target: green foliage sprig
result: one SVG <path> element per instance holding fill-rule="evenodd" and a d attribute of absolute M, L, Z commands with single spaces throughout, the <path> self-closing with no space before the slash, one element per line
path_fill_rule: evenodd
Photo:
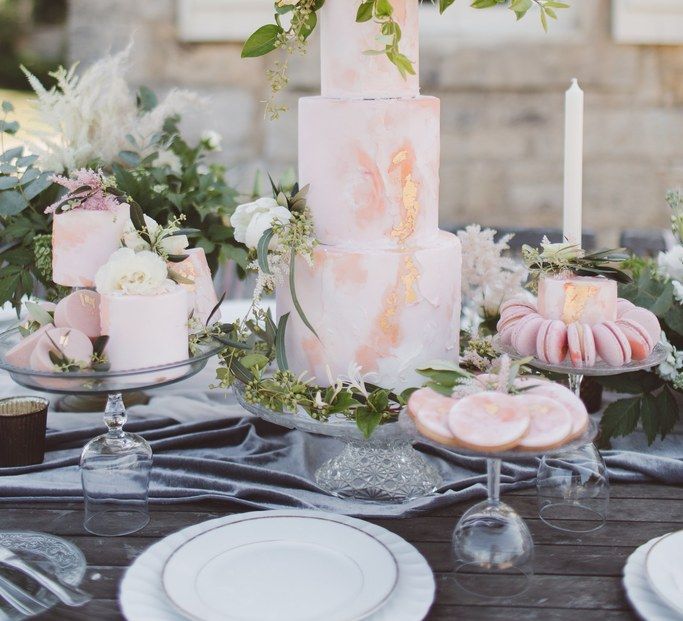
<path fill-rule="evenodd" d="M 330 386 L 325 387 L 316 385 L 314 379 L 297 376 L 287 368 L 284 344 L 287 316 L 283 316 L 276 326 L 270 312 L 256 307 L 246 320 L 229 325 L 221 339 L 227 346 L 220 356 L 221 361 L 216 373 L 220 386 L 226 388 L 238 382 L 244 385 L 245 398 L 250 402 L 287 415 L 302 409 L 315 420 L 328 421 L 336 414 L 354 421 L 365 437 L 370 437 L 379 425 L 395 420 L 407 401 L 410 391 L 399 394 L 367 382 L 357 369 L 350 369 L 349 377 L 330 379 Z M 279 368 L 275 371 L 269 370 L 276 362 Z"/>
<path fill-rule="evenodd" d="M 484 9 L 494 7 L 500 5 L 506 5 L 510 10 L 514 12 L 518 20 L 522 19 L 534 5 L 538 7 L 542 26 L 547 33 L 548 29 L 548 19 L 557 19 L 556 9 L 564 9 L 569 8 L 569 4 L 552 0 L 473 0 L 471 7 L 479 9 Z M 441 14 L 456 1 L 454 0 L 439 0 L 439 7 Z"/>

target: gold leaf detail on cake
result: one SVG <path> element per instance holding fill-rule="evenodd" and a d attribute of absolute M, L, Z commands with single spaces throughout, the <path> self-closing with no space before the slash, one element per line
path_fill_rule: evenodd
<path fill-rule="evenodd" d="M 396 165 L 406 160 L 408 156 L 408 151 L 406 150 L 402 150 L 395 155 L 392 161 L 393 164 Z"/>
<path fill-rule="evenodd" d="M 598 288 L 593 285 L 574 283 L 567 283 L 564 285 L 565 295 L 562 317 L 563 322 L 567 324 L 575 323 L 581 319 L 589 300 L 595 296 L 598 292 Z"/>
<path fill-rule="evenodd" d="M 391 235 L 401 243 L 403 243 L 414 233 L 417 217 L 420 207 L 417 200 L 418 190 L 418 185 L 413 179 L 411 174 L 408 174 L 403 184 L 402 198 L 403 206 L 403 217 L 400 224 L 393 229 Z"/>
<path fill-rule="evenodd" d="M 95 303 L 94 296 L 91 296 L 80 293 L 78 297 L 82 305 L 82 306 L 89 307 L 93 309 L 95 308 Z"/>
<path fill-rule="evenodd" d="M 411 257 L 410 256 L 405 258 L 405 273 L 402 277 L 405 290 L 405 304 L 411 304 L 417 301 L 417 294 L 415 288 L 415 284 L 419 278 L 419 271 L 415 265 Z"/>

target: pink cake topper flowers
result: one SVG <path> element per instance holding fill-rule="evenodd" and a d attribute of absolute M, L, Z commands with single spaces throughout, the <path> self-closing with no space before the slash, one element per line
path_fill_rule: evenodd
<path fill-rule="evenodd" d="M 111 181 L 103 175 L 102 171 L 96 171 L 89 169 L 79 169 L 73 173 L 71 178 L 59 175 L 52 176 L 52 181 L 60 185 L 68 190 L 67 194 L 45 209 L 45 213 L 51 214 L 78 209 L 98 211 L 113 211 L 122 201 L 118 192 Z"/>

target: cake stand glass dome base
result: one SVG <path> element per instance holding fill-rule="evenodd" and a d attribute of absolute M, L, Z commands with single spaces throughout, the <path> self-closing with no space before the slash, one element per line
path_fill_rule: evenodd
<path fill-rule="evenodd" d="M 308 433 L 311 441 L 315 441 L 315 435 L 337 438 L 345 444 L 342 451 L 322 464 L 315 473 L 315 481 L 322 489 L 335 496 L 375 502 L 400 503 L 434 493 L 443 483 L 437 470 L 429 464 L 424 459 L 413 447 L 410 439 L 398 423 L 387 423 L 378 427 L 368 440 L 364 437 L 354 422 L 339 415 L 326 422 L 315 420 L 303 411 L 293 413 L 273 411 L 258 404 L 248 402 L 244 396 L 244 385 L 235 383 L 235 394 L 238 401 L 246 410 L 264 420 L 291 429 L 295 429 Z"/>

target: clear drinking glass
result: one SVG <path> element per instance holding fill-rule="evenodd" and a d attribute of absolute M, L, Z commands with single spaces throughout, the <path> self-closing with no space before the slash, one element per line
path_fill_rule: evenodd
<path fill-rule="evenodd" d="M 545 523 L 553 528 L 568 532 L 582 533 L 596 531 L 606 523 L 609 500 L 609 482 L 605 462 L 594 444 L 587 444 L 577 448 L 552 455 L 543 456 L 538 470 L 537 481 L 537 489 L 539 516 Z"/>
<path fill-rule="evenodd" d="M 490 457 L 487 461 L 487 482 L 488 498 L 467 510 L 456 526 L 453 534 L 452 543 L 456 580 L 459 586 L 467 591 L 482 597 L 498 598 L 518 595 L 527 589 L 533 576 L 534 545 L 530 532 L 521 517 L 508 505 L 500 501 L 500 481 L 501 459 Z"/>
<path fill-rule="evenodd" d="M 148 492 L 152 460 L 152 450 L 146 440 L 136 434 L 124 432 L 123 427 L 126 421 L 126 413 L 121 393 L 110 393 L 108 398 L 104 416 L 104 421 L 108 429 L 106 433 L 91 440 L 83 449 L 80 462 L 85 505 L 84 528 L 93 534 L 105 536 L 120 536 L 138 531 L 149 522 L 148 501 Z"/>

